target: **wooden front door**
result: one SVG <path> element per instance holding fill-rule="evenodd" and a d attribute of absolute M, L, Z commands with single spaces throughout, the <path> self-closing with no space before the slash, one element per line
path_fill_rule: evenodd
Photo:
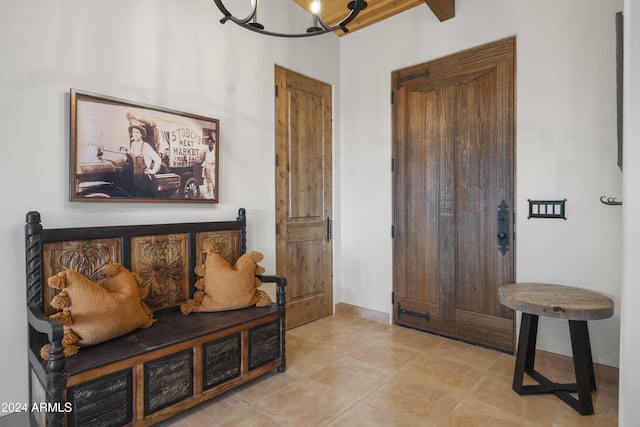
<path fill-rule="evenodd" d="M 394 160 L 393 189 L 394 240 L 393 245 L 393 319 L 396 323 L 511 352 L 514 348 L 514 312 L 499 304 L 498 287 L 514 280 L 513 220 L 515 39 L 510 38 L 392 73 L 393 95 L 393 152 Z"/>
<path fill-rule="evenodd" d="M 332 250 L 331 229 L 332 196 L 332 105 L 331 86 L 277 66 L 275 70 L 276 90 L 276 148 L 277 152 L 276 179 L 276 271 L 287 278 L 287 328 L 290 328 L 333 314 Z"/>

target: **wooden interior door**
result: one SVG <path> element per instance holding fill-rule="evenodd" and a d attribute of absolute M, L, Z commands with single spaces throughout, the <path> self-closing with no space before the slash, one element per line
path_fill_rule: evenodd
<path fill-rule="evenodd" d="M 333 314 L 332 248 L 331 233 L 332 191 L 332 103 L 331 86 L 277 66 L 275 70 L 276 90 L 276 148 L 277 152 L 276 179 L 276 271 L 287 278 L 287 329 Z"/>
<path fill-rule="evenodd" d="M 396 323 L 495 348 L 512 353 L 514 349 L 514 312 L 499 304 L 498 287 L 514 280 L 513 217 L 515 38 L 503 40 L 392 73 L 393 94 L 394 216 L 393 268 L 394 307 L 393 318 Z"/>

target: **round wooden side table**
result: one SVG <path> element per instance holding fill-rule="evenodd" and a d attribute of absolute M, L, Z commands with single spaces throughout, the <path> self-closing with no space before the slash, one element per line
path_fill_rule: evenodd
<path fill-rule="evenodd" d="M 515 283 L 499 287 L 499 296 L 501 304 L 523 313 L 522 314 L 513 383 L 513 390 L 521 395 L 534 394 L 553 393 L 582 415 L 593 415 L 593 408 L 591 392 L 596 389 L 596 385 L 588 330 L 587 321 L 612 317 L 614 310 L 614 302 L 609 298 L 596 292 L 571 286 L 542 283 Z M 538 322 L 539 316 L 568 320 L 573 357 L 576 383 L 564 384 L 554 383 L 534 369 Z M 538 385 L 522 385 L 525 373 L 538 382 Z M 578 392 L 578 400 L 570 394 Z"/>

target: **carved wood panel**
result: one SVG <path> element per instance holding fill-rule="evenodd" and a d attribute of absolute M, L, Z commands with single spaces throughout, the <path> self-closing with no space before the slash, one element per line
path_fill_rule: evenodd
<path fill-rule="evenodd" d="M 145 301 L 152 310 L 174 306 L 186 302 L 189 297 L 188 244 L 188 234 L 169 234 L 164 235 L 132 237 L 131 242 L 131 270 L 137 272 L 143 279 L 143 286 L 150 290 Z"/>
<path fill-rule="evenodd" d="M 156 235 L 132 237 L 130 243 L 131 257 L 130 270 L 139 273 L 143 279 L 143 286 L 149 289 L 149 293 L 145 301 L 152 310 L 176 306 L 185 302 L 190 298 L 190 273 L 188 265 L 189 255 L 189 239 L 187 233 L 179 234 Z M 103 268 L 107 265 L 115 262 L 124 263 L 121 258 L 122 250 L 122 243 L 120 238 L 83 240 L 49 243 L 43 244 L 43 272 L 45 280 L 63 270 L 70 269 L 80 272 L 92 281 L 99 282 L 105 278 Z M 196 233 L 196 263 L 203 263 L 206 255 L 205 249 L 210 244 L 215 244 L 223 257 L 233 265 L 242 253 L 243 244 L 239 230 L 228 230 Z M 58 291 L 45 285 L 43 311 L 47 316 L 57 312 L 48 304 Z"/>
<path fill-rule="evenodd" d="M 239 230 L 232 230 L 230 231 L 225 231 L 205 232 L 197 233 L 196 264 L 204 264 L 206 257 L 206 249 L 209 244 L 214 244 L 218 247 L 218 252 L 230 265 L 234 265 L 237 259 L 241 256 L 242 248 L 241 236 Z"/>
<path fill-rule="evenodd" d="M 45 280 L 66 269 L 76 270 L 91 280 L 98 282 L 104 278 L 103 268 L 108 264 L 121 261 L 121 240 L 116 238 L 109 239 L 84 240 L 49 243 L 43 244 L 42 252 L 43 256 L 43 272 Z M 48 286 L 44 286 L 44 313 L 50 315 L 58 311 L 50 306 L 50 302 L 57 292 Z"/>

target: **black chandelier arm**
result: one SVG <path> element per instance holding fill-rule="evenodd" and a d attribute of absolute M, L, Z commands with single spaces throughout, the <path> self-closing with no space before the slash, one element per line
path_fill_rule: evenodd
<path fill-rule="evenodd" d="M 250 14 L 246 18 L 242 19 L 238 19 L 233 16 L 224 5 L 221 0 L 214 0 L 214 2 L 221 12 L 223 13 L 224 17 L 219 22 L 223 24 L 230 20 L 239 25 L 243 26 L 250 22 L 256 14 L 257 10 L 257 1 L 256 1 L 252 10 Z"/>
<path fill-rule="evenodd" d="M 361 10 L 365 9 L 368 6 L 366 0 L 353 0 L 348 5 L 350 12 L 348 16 L 335 26 L 330 27 L 324 23 L 320 16 L 317 16 L 318 23 L 322 28 L 317 27 L 312 31 L 308 31 L 304 33 L 295 33 L 291 34 L 272 32 L 258 26 L 254 25 L 250 22 L 257 13 L 257 1 L 252 11 L 249 16 L 243 19 L 239 19 L 233 16 L 224 5 L 221 0 L 213 0 L 218 8 L 224 15 L 220 21 L 222 24 L 231 21 L 244 28 L 261 34 L 278 37 L 291 38 L 310 37 L 340 30 L 346 33 L 349 31 L 346 25 L 353 21 Z"/>
<path fill-rule="evenodd" d="M 322 33 L 330 32 L 338 30 L 343 30 L 341 31 L 346 32 L 350 31 L 346 28 L 345 23 L 350 16 L 354 13 L 352 10 L 351 12 L 347 18 L 335 26 L 334 27 L 330 27 L 326 24 L 325 23 L 319 15 L 317 16 L 317 20 L 320 25 L 323 29 L 324 30 Z M 319 32 L 314 30 L 313 34 L 317 34 Z M 352 17 L 352 19 L 347 22 L 349 22 L 353 19 Z"/>
<path fill-rule="evenodd" d="M 353 0 L 348 3 L 348 8 L 351 9 L 351 13 L 341 22 L 340 22 L 339 26 L 345 26 L 355 19 L 359 12 L 365 9 L 368 5 L 366 0 Z"/>
<path fill-rule="evenodd" d="M 294 38 L 307 37 L 326 33 L 332 30 L 323 30 L 311 33 L 301 33 L 291 34 L 277 33 L 255 27 L 248 24 L 243 24 L 238 22 L 232 18 L 230 18 L 231 21 L 248 30 L 265 35 L 287 38 Z"/>
<path fill-rule="evenodd" d="M 346 26 L 347 25 L 354 20 L 361 10 L 364 10 L 367 6 L 367 2 L 364 0 L 352 0 L 347 6 L 351 11 L 347 17 L 334 27 L 328 27 L 319 15 L 316 17 L 319 23 L 326 32 L 335 31 L 339 29 L 346 33 L 349 31 Z"/>

